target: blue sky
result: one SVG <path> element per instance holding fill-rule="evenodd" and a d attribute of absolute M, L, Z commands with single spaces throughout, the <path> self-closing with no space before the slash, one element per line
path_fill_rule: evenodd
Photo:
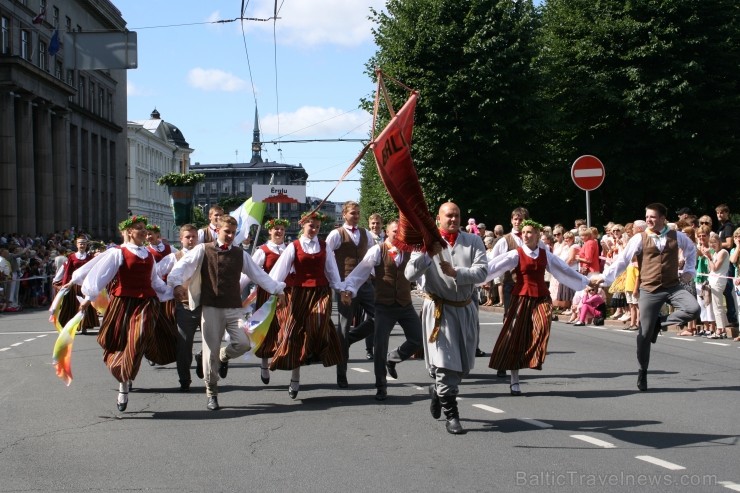
<path fill-rule="evenodd" d="M 130 29 L 138 33 L 138 69 L 128 71 L 128 120 L 146 120 L 155 107 L 166 121 L 178 126 L 194 151 L 191 161 L 205 164 L 249 161 L 256 99 L 263 141 L 275 139 L 304 139 L 367 138 L 372 116 L 358 109 L 360 98 L 371 96 L 375 86 L 364 72 L 364 65 L 375 51 L 369 17 L 369 7 L 383 8 L 384 0 L 278 0 L 278 20 L 265 22 L 244 21 L 244 39 L 240 21 L 215 25 L 208 22 L 237 18 L 240 12 L 242 0 L 113 0 Z M 262 158 L 290 164 L 302 164 L 310 175 L 306 194 L 323 198 L 336 183 L 312 180 L 337 180 L 362 148 L 361 142 L 265 144 Z M 272 16 L 275 2 L 265 0 L 247 0 L 246 17 L 267 18 Z M 338 202 L 359 198 L 359 182 L 344 182 L 329 199 Z M 357 168 L 347 179 L 359 179 Z"/>

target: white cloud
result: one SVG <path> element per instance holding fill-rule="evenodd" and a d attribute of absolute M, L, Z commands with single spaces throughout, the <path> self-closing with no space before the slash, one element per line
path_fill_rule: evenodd
<path fill-rule="evenodd" d="M 287 45 L 310 46 L 330 44 L 352 47 L 372 40 L 371 23 L 368 19 L 371 6 L 380 11 L 385 6 L 385 0 L 366 0 L 362 1 L 350 0 L 306 0 L 300 1 L 285 2 L 279 12 L 276 27 L 278 43 Z M 252 3 L 254 10 L 249 8 L 245 16 L 263 18 L 273 17 L 275 0 L 258 0 Z M 245 28 L 268 31 L 272 34 L 273 23 L 253 22 L 245 23 Z"/>
<path fill-rule="evenodd" d="M 222 19 L 220 11 L 216 10 L 209 15 L 206 19 L 205 22 L 213 23 Z M 210 29 L 220 30 L 223 26 L 223 24 L 207 24 L 207 27 Z"/>
<path fill-rule="evenodd" d="M 187 77 L 188 83 L 193 87 L 207 91 L 217 91 L 234 92 L 243 90 L 249 87 L 248 82 L 231 73 L 216 69 L 205 69 L 198 67 L 189 71 Z"/>
<path fill-rule="evenodd" d="M 127 96 L 131 97 L 132 96 L 148 96 L 152 94 L 152 92 L 148 90 L 138 86 L 129 80 L 127 80 Z"/>
<path fill-rule="evenodd" d="M 283 139 L 300 138 L 367 138 L 371 124 L 371 115 L 362 110 L 346 111 L 334 107 L 325 108 L 313 106 L 304 106 L 293 112 L 280 113 L 278 130 L 278 116 L 273 114 L 263 117 L 260 122 L 260 127 L 263 137 L 280 135 Z M 253 122 L 249 122 L 245 127 L 252 130 Z"/>

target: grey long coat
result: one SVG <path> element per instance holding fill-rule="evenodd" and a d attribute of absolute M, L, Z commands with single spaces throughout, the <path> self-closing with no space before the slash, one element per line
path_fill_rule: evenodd
<path fill-rule="evenodd" d="M 482 239 L 476 235 L 460 232 L 453 248 L 445 250 L 442 255 L 449 261 L 450 257 L 458 275 L 454 279 L 441 273 L 437 264 L 427 254 L 417 253 L 412 254 L 405 270 L 406 277 L 411 281 L 416 281 L 424 275 L 424 291 L 449 301 L 462 301 L 471 299 L 476 285 L 482 283 L 487 275 L 487 260 Z M 421 315 L 426 365 L 438 368 L 443 368 L 467 374 L 474 366 L 476 350 L 479 338 L 478 307 L 473 302 L 463 307 L 444 306 L 439 336 L 436 342 L 430 343 L 429 338 L 434 326 L 434 302 L 425 298 Z"/>

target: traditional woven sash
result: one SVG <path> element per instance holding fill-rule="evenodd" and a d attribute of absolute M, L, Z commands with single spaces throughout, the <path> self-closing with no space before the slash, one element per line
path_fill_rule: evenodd
<path fill-rule="evenodd" d="M 434 327 L 428 341 L 433 342 L 437 341 L 441 325 L 441 317 L 442 319 L 444 305 L 448 305 L 456 307 L 462 307 L 466 306 L 472 302 L 472 299 L 461 301 L 453 301 L 444 299 L 431 293 L 425 292 L 424 297 L 434 302 Z"/>

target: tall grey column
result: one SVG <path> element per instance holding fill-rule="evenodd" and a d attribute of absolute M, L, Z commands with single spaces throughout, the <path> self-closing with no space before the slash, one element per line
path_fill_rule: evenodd
<path fill-rule="evenodd" d="M 72 224 L 71 217 L 71 205 L 70 174 L 69 159 L 67 149 L 68 136 L 66 116 L 63 110 L 57 109 L 55 114 L 52 118 L 52 152 L 54 183 L 54 214 L 55 230 L 64 230 L 69 228 Z"/>
<path fill-rule="evenodd" d="M 33 108 L 31 98 L 23 97 L 16 101 L 16 140 L 18 191 L 17 209 L 18 213 L 18 231 L 22 233 L 34 234 L 38 232 L 36 221 L 34 153 L 33 148 Z"/>
<path fill-rule="evenodd" d="M 13 232 L 18 232 L 17 199 L 17 171 L 15 115 L 15 96 L 9 92 L 2 92 L 0 96 L 0 231 Z"/>
<path fill-rule="evenodd" d="M 54 194 L 51 127 L 51 112 L 48 105 L 39 104 L 34 109 L 35 173 L 36 194 L 35 199 L 37 232 L 46 234 L 54 231 Z"/>

